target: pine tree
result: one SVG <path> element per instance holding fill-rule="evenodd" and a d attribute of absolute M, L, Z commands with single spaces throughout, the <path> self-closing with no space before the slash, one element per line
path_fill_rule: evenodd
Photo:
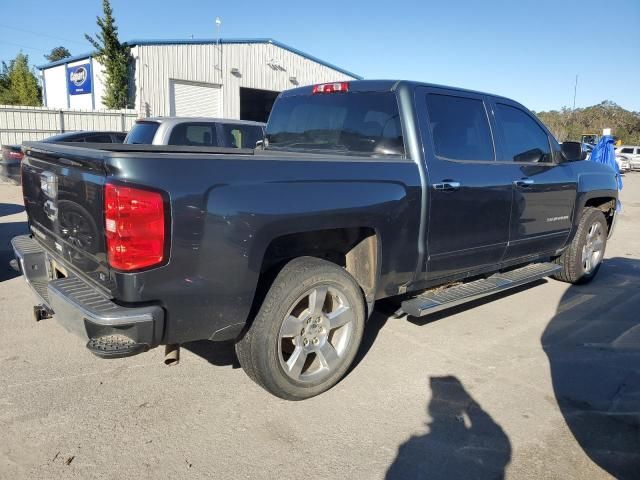
<path fill-rule="evenodd" d="M 2 70 L 0 73 L 0 104 L 35 106 L 41 105 L 41 91 L 36 77 L 29 66 L 28 56 L 21 52 L 8 65 L 2 61 Z"/>
<path fill-rule="evenodd" d="M 52 49 L 48 55 L 44 55 L 46 59 L 50 62 L 54 62 L 72 56 L 69 50 L 63 46 L 59 46 Z"/>
<path fill-rule="evenodd" d="M 118 36 L 118 31 L 109 0 L 103 0 L 103 17 L 97 17 L 97 24 L 100 30 L 95 39 L 85 33 L 85 37 L 96 49 L 96 57 L 105 68 L 105 92 L 102 101 L 107 108 L 116 109 L 127 108 L 129 104 L 128 81 L 128 73 L 130 53 L 128 45 L 120 43 Z"/>

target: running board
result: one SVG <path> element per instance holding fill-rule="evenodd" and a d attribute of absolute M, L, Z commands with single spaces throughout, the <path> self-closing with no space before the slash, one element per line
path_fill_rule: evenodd
<path fill-rule="evenodd" d="M 438 290 L 431 290 L 403 302 L 400 309 L 409 315 L 419 317 L 471 301 L 532 282 L 553 274 L 561 270 L 561 266 L 553 263 L 537 263 L 505 272 L 494 274 L 486 278 Z"/>

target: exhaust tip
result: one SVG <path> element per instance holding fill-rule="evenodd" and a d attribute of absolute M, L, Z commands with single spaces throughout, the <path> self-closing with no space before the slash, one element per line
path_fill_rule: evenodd
<path fill-rule="evenodd" d="M 178 364 L 180 360 L 180 344 L 170 344 L 165 346 L 165 353 L 164 364 L 168 366 L 172 366 Z"/>

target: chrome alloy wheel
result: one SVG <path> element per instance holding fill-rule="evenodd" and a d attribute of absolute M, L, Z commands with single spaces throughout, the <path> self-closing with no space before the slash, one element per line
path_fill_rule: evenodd
<path fill-rule="evenodd" d="M 582 263 L 585 274 L 590 274 L 599 264 L 603 257 L 604 249 L 604 232 L 601 223 L 595 221 L 591 226 L 588 231 L 586 239 L 586 243 L 582 250 Z"/>
<path fill-rule="evenodd" d="M 288 376 L 297 382 L 308 383 L 321 381 L 330 375 L 341 363 L 353 335 L 355 318 L 354 313 L 345 295 L 334 287 L 321 285 L 312 288 L 299 297 L 285 318 L 280 328 L 278 352 L 281 367 Z"/>

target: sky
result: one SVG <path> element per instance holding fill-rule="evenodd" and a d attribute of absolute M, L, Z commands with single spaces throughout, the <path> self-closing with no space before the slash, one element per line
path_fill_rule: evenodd
<path fill-rule="evenodd" d="M 221 17 L 220 38 L 272 38 L 367 78 L 407 79 L 474 89 L 510 97 L 537 111 L 573 107 L 575 79 L 578 74 L 576 107 L 586 107 L 609 99 L 630 110 L 640 111 L 640 0 L 512 0 L 380 1 L 376 0 L 306 1 L 122 0 L 111 0 L 121 40 L 216 38 L 215 17 Z M 0 60 L 9 61 L 22 49 L 34 66 L 46 63 L 43 55 L 57 45 L 65 45 L 74 55 L 92 51 L 83 34 L 96 32 L 95 16 L 101 14 L 101 0 L 0 0 Z"/>

